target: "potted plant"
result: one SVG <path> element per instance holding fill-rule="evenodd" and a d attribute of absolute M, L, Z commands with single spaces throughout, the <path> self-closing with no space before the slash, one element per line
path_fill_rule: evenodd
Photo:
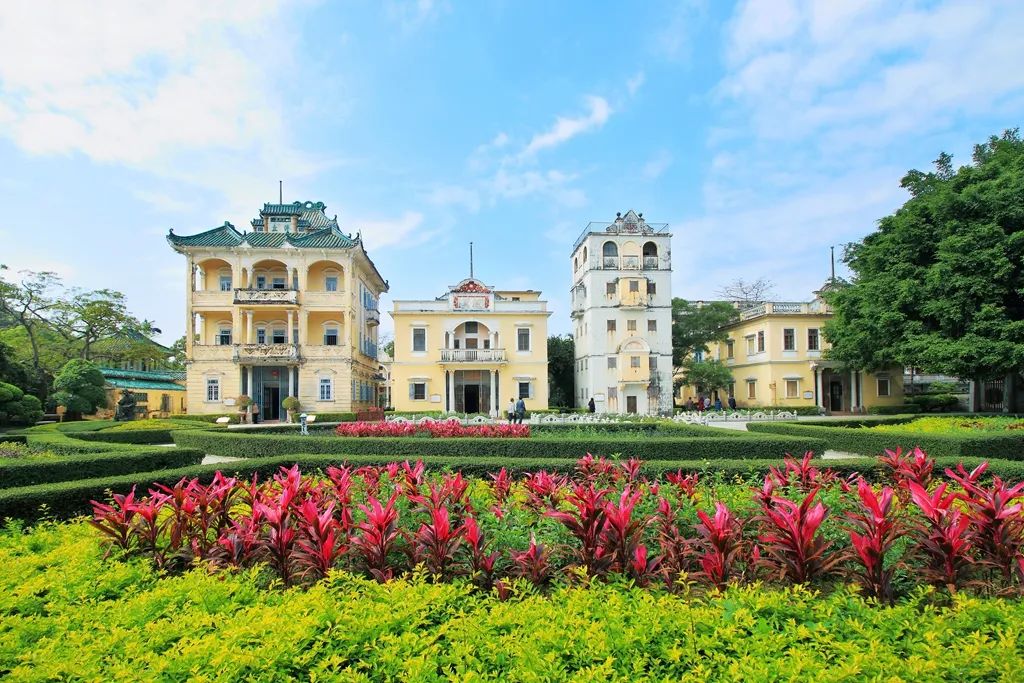
<path fill-rule="evenodd" d="M 252 398 L 246 395 L 239 395 L 236 400 L 236 404 L 241 414 L 241 419 L 244 423 L 250 421 L 248 418 L 248 411 L 253 402 Z"/>
<path fill-rule="evenodd" d="M 291 424 L 292 420 L 293 414 L 298 412 L 301 407 L 299 400 L 293 396 L 289 396 L 284 399 L 282 403 L 283 406 L 287 412 L 287 422 Z"/>

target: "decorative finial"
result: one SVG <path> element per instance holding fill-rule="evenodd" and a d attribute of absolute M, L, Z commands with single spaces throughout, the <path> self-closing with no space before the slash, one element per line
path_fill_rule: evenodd
<path fill-rule="evenodd" d="M 470 248 L 470 279 L 474 279 L 474 273 L 473 250 L 473 242 L 471 241 L 469 246 Z"/>

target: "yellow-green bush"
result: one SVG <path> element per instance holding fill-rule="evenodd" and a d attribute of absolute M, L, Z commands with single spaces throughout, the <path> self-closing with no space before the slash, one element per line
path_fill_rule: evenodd
<path fill-rule="evenodd" d="M 0 677 L 12 681 L 71 680 L 261 680 L 435 681 L 782 680 L 830 681 L 847 680 L 1020 680 L 1019 664 L 1024 658 L 1024 601 L 960 596 L 944 606 L 938 596 L 923 591 L 891 608 L 877 608 L 844 588 L 826 597 L 804 589 L 766 589 L 757 585 L 717 595 L 682 597 L 619 585 L 556 589 L 544 596 L 518 585 L 509 602 L 475 592 L 468 584 L 402 580 L 382 585 L 339 573 L 307 590 L 268 586 L 266 576 L 256 572 L 210 574 L 202 569 L 162 578 L 144 560 L 105 560 L 96 534 L 83 523 L 43 526 L 25 534 L 13 527 L 0 535 Z"/>

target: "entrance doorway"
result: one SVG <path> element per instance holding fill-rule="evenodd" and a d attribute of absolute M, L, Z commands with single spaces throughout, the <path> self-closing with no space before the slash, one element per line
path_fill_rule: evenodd
<path fill-rule="evenodd" d="M 638 412 L 637 405 L 637 396 L 626 396 L 626 412 L 631 414 L 635 414 Z"/>
<path fill-rule="evenodd" d="M 843 408 L 843 387 L 840 381 L 832 380 L 829 385 L 829 410 L 832 412 L 841 412 Z"/>
<path fill-rule="evenodd" d="M 280 420 L 280 388 L 277 386 L 264 386 L 263 391 L 263 400 L 260 413 L 260 419 L 265 421 Z"/>
<path fill-rule="evenodd" d="M 464 385 L 464 404 L 466 413 L 476 413 L 480 412 L 480 389 L 479 385 Z"/>

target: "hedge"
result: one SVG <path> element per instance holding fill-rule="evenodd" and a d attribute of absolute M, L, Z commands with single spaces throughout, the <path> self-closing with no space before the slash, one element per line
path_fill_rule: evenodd
<path fill-rule="evenodd" d="M 5 433 L 7 434 L 0 434 L 0 443 L 11 443 L 26 444 L 28 443 L 27 436 L 23 434 Z"/>
<path fill-rule="evenodd" d="M 907 449 L 918 446 L 933 456 L 998 458 L 1012 460 L 1024 460 L 1024 434 L 985 434 L 973 435 L 951 434 L 930 434 L 911 432 L 879 431 L 846 427 L 823 426 L 791 423 L 750 423 L 747 429 L 753 432 L 781 436 L 815 437 L 825 441 L 828 449 L 865 455 L 878 455 L 889 449 L 900 447 Z"/>
<path fill-rule="evenodd" d="M 168 444 L 173 442 L 171 429 L 148 429 L 144 430 L 112 431 L 107 430 L 74 434 L 72 438 L 83 441 L 122 444 L 149 445 L 160 444 Z"/>
<path fill-rule="evenodd" d="M 617 437 L 557 438 L 508 438 L 356 437 L 240 434 L 178 430 L 172 435 L 176 444 L 183 447 L 199 448 L 210 454 L 235 457 L 268 457 L 290 453 L 359 454 L 397 456 L 430 455 L 529 458 L 578 458 L 590 453 L 594 455 L 636 457 L 647 460 L 722 459 L 780 457 L 786 453 L 802 453 L 809 450 L 819 452 L 824 450 L 825 442 L 820 439 L 787 436 L 775 437 L 748 434 L 726 439 L 718 436 L 637 438 Z"/>
<path fill-rule="evenodd" d="M 215 423 L 220 417 L 228 417 L 231 424 L 238 424 L 240 421 L 239 413 L 235 412 L 233 413 L 209 414 L 173 414 L 169 415 L 168 419 L 177 420 L 189 420 L 193 421 Z"/>
<path fill-rule="evenodd" d="M 107 499 L 110 491 L 125 492 L 135 485 L 142 491 L 154 483 L 172 485 L 184 477 L 209 481 L 218 470 L 228 476 L 250 477 L 257 473 L 261 478 L 275 474 L 282 467 L 297 465 L 304 471 L 322 470 L 330 465 L 348 464 L 354 466 L 387 464 L 398 459 L 388 456 L 335 454 L 331 455 L 288 454 L 260 459 L 186 467 L 148 472 L 139 472 L 100 478 L 67 481 L 0 490 L 0 520 L 9 517 L 33 520 L 43 516 L 66 518 L 90 513 L 89 501 Z M 567 459 L 521 458 L 512 461 L 502 458 L 472 458 L 433 456 L 408 456 L 409 461 L 422 460 L 428 470 L 457 470 L 468 476 L 484 476 L 505 467 L 513 475 L 536 471 L 571 472 L 576 462 Z M 760 477 L 772 466 L 781 465 L 781 459 L 747 459 L 743 460 L 706 460 L 646 461 L 641 470 L 651 477 L 678 470 L 708 474 L 720 473 L 725 477 Z M 858 458 L 838 460 L 816 461 L 819 466 L 830 468 L 842 475 L 860 474 L 870 479 L 880 479 L 884 469 L 873 459 Z M 1024 480 L 1024 462 L 988 459 L 990 466 L 985 476 L 997 475 L 1012 481 Z M 936 458 L 936 470 L 940 472 L 961 463 L 972 469 L 981 463 L 983 459 L 961 458 Z"/>
<path fill-rule="evenodd" d="M 193 466 L 201 464 L 204 454 L 201 450 L 181 448 L 161 448 L 126 452 L 102 453 L 60 457 L 44 457 L 6 460 L 0 461 L 0 489 L 6 489 L 55 482 L 113 476 L 124 474 Z"/>

